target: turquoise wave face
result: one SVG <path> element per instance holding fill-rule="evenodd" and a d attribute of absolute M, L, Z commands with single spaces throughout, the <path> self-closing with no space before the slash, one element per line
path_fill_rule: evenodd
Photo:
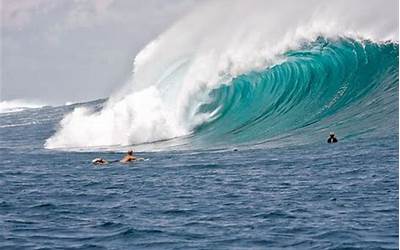
<path fill-rule="evenodd" d="M 304 44 L 301 49 L 287 52 L 283 63 L 260 71 L 238 76 L 229 83 L 211 91 L 210 96 L 212 101 L 201 106 L 198 112 L 203 113 L 217 111 L 213 119 L 195 129 L 192 139 L 198 142 L 217 144 L 270 143 L 295 143 L 324 142 L 330 131 L 334 131 L 339 139 L 364 137 L 383 136 L 398 134 L 398 43 L 377 44 L 369 41 L 360 42 L 350 39 L 329 40 L 319 37 L 315 42 Z"/>

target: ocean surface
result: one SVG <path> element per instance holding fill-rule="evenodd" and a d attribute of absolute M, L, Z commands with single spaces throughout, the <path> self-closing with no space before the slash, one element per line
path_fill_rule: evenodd
<path fill-rule="evenodd" d="M 276 148 L 234 150 L 229 149 L 150 152 L 136 152 L 149 160 L 126 165 L 117 163 L 99 167 L 90 164 L 91 159 L 100 156 L 109 159 L 119 159 L 124 155 L 116 152 L 66 152 L 43 149 L 42 144 L 51 133 L 51 126 L 60 116 L 55 115 L 57 108 L 45 108 L 12 113 L 1 114 L 0 209 L 0 248 L 6 249 L 227 249 L 398 249 L 398 137 L 395 130 L 391 136 L 359 138 L 349 141 L 339 139 L 339 144 L 325 144 L 325 135 L 321 134 L 321 142 L 307 145 Z"/>

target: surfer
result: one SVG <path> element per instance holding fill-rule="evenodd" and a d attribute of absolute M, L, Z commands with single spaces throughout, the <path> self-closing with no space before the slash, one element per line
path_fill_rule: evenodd
<path fill-rule="evenodd" d="M 129 150 L 125 156 L 120 160 L 113 160 L 107 161 L 106 159 L 100 158 L 96 158 L 91 162 L 95 165 L 105 165 L 111 163 L 119 162 L 123 163 L 127 163 L 135 161 L 146 160 L 143 158 L 138 158 L 133 155 L 133 150 Z"/>
<path fill-rule="evenodd" d="M 137 160 L 138 159 L 134 156 L 133 155 L 133 150 L 129 150 L 126 155 L 125 155 L 123 159 L 120 160 L 121 163 L 126 163 Z"/>
<path fill-rule="evenodd" d="M 108 164 L 108 161 L 102 158 L 94 158 L 96 159 L 92 160 L 92 163 L 96 165 L 103 165 Z"/>
<path fill-rule="evenodd" d="M 327 141 L 329 143 L 334 143 L 338 142 L 337 138 L 336 138 L 334 133 L 332 132 L 331 131 L 330 136 Z"/>

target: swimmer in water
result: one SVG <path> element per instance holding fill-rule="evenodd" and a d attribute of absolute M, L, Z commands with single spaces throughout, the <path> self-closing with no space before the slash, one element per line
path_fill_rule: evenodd
<path fill-rule="evenodd" d="M 138 159 L 134 156 L 133 155 L 133 150 L 129 150 L 122 160 L 119 161 L 122 163 L 126 163 L 131 162 L 136 160 Z"/>
<path fill-rule="evenodd" d="M 98 165 L 103 165 L 108 164 L 108 161 L 102 158 L 95 158 L 92 162 L 93 164 Z"/>
<path fill-rule="evenodd" d="M 334 133 L 332 132 L 331 131 L 330 136 L 327 141 L 327 143 L 337 143 L 338 142 L 337 138 L 336 138 Z"/>

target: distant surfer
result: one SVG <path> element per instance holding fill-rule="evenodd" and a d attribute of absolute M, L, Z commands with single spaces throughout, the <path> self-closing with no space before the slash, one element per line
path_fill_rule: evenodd
<path fill-rule="evenodd" d="M 133 155 L 133 150 L 129 150 L 125 156 L 124 156 L 122 160 L 119 161 L 122 163 L 126 163 L 131 162 L 136 160 L 138 159 L 134 156 Z"/>
<path fill-rule="evenodd" d="M 96 165 L 103 165 L 108 164 L 108 161 L 102 158 L 94 158 L 96 159 L 92 160 L 92 163 Z"/>
<path fill-rule="evenodd" d="M 336 138 L 334 133 L 332 132 L 331 131 L 330 136 L 327 141 L 329 143 L 337 143 L 338 142 L 337 138 Z"/>
<path fill-rule="evenodd" d="M 146 160 L 143 158 L 138 158 L 133 155 L 133 150 L 129 150 L 125 156 L 120 160 L 115 160 L 107 161 L 106 159 L 100 158 L 96 158 L 91 162 L 95 165 L 105 165 L 111 163 L 119 162 L 124 163 L 129 163 L 135 161 L 142 160 Z"/>

